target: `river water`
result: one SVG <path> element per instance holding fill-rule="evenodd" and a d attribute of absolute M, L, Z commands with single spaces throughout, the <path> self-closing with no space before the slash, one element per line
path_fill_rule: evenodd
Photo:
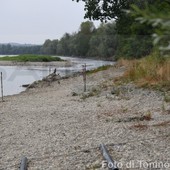
<path fill-rule="evenodd" d="M 21 86 L 24 84 L 29 84 L 37 80 L 41 80 L 43 77 L 47 76 L 50 72 L 50 70 L 54 70 L 54 68 L 50 67 L 30 66 L 0 66 L 0 72 L 4 73 L 3 74 L 3 82 L 4 96 L 10 95 L 17 94 L 25 90 L 26 89 Z M 82 65 L 85 64 L 87 65 L 87 70 L 89 70 L 105 65 L 110 65 L 115 63 L 108 61 L 97 60 L 87 59 L 76 58 L 68 57 L 59 57 L 65 60 L 69 60 L 70 62 L 74 63 L 74 65 L 69 67 L 58 67 L 57 69 L 57 73 L 58 73 L 62 76 L 69 75 L 72 73 L 83 70 L 82 69 Z M 1 91 L 0 94 L 1 96 Z"/>

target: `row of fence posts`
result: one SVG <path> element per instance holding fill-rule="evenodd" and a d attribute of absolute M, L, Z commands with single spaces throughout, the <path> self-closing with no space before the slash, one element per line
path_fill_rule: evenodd
<path fill-rule="evenodd" d="M 3 75 L 1 71 L 1 95 L 2 103 L 4 101 L 3 92 Z"/>

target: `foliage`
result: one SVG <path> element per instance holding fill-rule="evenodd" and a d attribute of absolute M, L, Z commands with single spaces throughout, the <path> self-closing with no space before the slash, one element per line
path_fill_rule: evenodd
<path fill-rule="evenodd" d="M 34 51 L 32 46 L 30 47 L 27 54 L 37 53 L 49 55 L 61 55 L 66 56 L 87 57 L 92 58 L 90 57 L 101 58 L 107 60 L 114 59 L 118 59 L 122 57 L 130 59 L 135 58 L 141 58 L 150 54 L 154 50 L 153 45 L 153 41 L 159 48 L 162 51 L 167 55 L 170 50 L 170 24 L 169 20 L 170 12 L 170 5 L 169 0 L 101 0 L 73 0 L 78 2 L 83 1 L 85 4 L 85 10 L 86 12 L 85 17 L 91 19 L 95 19 L 103 21 L 107 21 L 113 19 L 114 21 L 101 24 L 97 29 L 91 21 L 82 22 L 77 32 L 71 33 L 65 33 L 60 40 L 46 40 L 42 46 L 36 46 Z M 0 52 L 8 51 L 12 52 L 13 50 L 15 55 L 16 54 L 14 50 L 10 49 L 14 47 L 9 46 L 5 47 L 0 47 Z M 22 51 L 21 49 L 21 55 L 24 50 L 27 51 L 27 48 Z M 5 50 L 6 47 L 9 50 Z M 20 50 L 15 50 L 18 52 Z"/>
<path fill-rule="evenodd" d="M 118 36 L 119 42 L 118 47 L 116 53 L 116 57 L 117 59 L 122 57 L 124 58 L 131 59 L 136 58 L 140 58 L 149 55 L 153 47 L 152 44 L 152 40 L 150 36 L 148 35 L 120 35 Z"/>
<path fill-rule="evenodd" d="M 133 5 L 139 8 L 137 9 L 144 10 L 145 8 L 145 4 L 150 5 L 153 1 L 151 0 L 147 1 L 143 0 L 145 1 L 127 1 L 128 4 L 126 8 L 121 10 L 125 11 L 124 13 L 122 12 L 121 16 L 118 17 L 116 21 L 116 27 L 118 35 L 118 48 L 116 52 L 116 57 L 118 58 L 122 57 L 127 58 L 139 58 L 149 55 L 153 48 L 152 40 L 153 28 L 152 24 L 148 23 L 140 23 L 136 20 L 136 16 L 132 15 L 132 13 L 128 13 L 131 9 L 132 4 Z"/>
<path fill-rule="evenodd" d="M 159 3 L 153 5 L 153 4 L 150 5 L 145 7 L 145 10 L 142 10 L 137 7 L 138 6 L 132 5 L 133 9 L 132 14 L 137 18 L 135 19 L 141 23 L 141 24 L 146 23 L 150 24 L 153 26 L 154 30 L 152 35 L 154 39 L 154 45 L 155 45 L 159 46 L 159 50 L 165 52 L 164 54 L 168 54 L 166 53 L 170 52 L 170 4 L 169 0 L 166 0 Z"/>
<path fill-rule="evenodd" d="M 124 12 L 123 10 L 128 9 L 129 9 L 130 5 L 133 4 L 137 4 L 137 5 L 142 7 L 143 1 L 137 0 L 93 0 L 74 0 L 78 2 L 81 1 L 83 1 L 85 4 L 85 8 L 84 8 L 86 12 L 85 17 L 86 18 L 92 19 L 95 20 L 107 21 L 108 20 L 121 18 Z M 155 0 L 148 0 L 145 2 L 151 3 Z"/>
<path fill-rule="evenodd" d="M 117 42 L 116 29 L 115 22 L 108 23 L 106 24 L 102 24 L 97 28 L 96 29 L 93 23 L 89 21 L 81 23 L 80 27 L 78 31 L 71 34 L 67 33 L 66 32 L 60 40 L 56 40 L 50 41 L 52 40 L 46 40 L 41 49 L 44 54 L 53 54 L 66 56 L 87 57 L 95 57 L 107 59 L 113 59 L 117 46 Z"/>
<path fill-rule="evenodd" d="M 117 46 L 117 37 L 115 28 L 115 22 L 111 22 L 113 23 L 101 24 L 97 30 L 96 31 L 94 35 L 91 38 L 89 43 L 90 47 L 88 53 L 88 55 L 95 56 L 93 57 L 98 57 L 108 59 L 114 58 L 112 57 L 116 54 L 115 53 Z"/>
<path fill-rule="evenodd" d="M 103 65 L 105 66 L 101 66 L 97 68 L 92 70 L 89 70 L 88 69 L 87 74 L 91 74 L 95 73 L 106 70 L 112 67 L 111 65 Z"/>
<path fill-rule="evenodd" d="M 143 11 L 147 10 L 147 6 L 157 6 L 157 4 L 162 4 L 162 0 L 106 0 L 99 0 L 95 1 L 89 0 L 76 0 L 77 2 L 82 1 L 85 3 L 85 12 L 86 10 L 85 18 L 93 19 L 97 20 L 106 21 L 113 19 L 115 19 L 116 25 L 116 32 L 115 34 L 117 38 L 117 45 L 115 49 L 116 58 L 124 57 L 127 58 L 140 58 L 144 56 L 146 56 L 151 52 L 153 47 L 152 40 L 152 35 L 154 31 L 154 27 L 152 23 L 148 22 L 139 23 L 136 19 L 137 16 L 130 13 L 129 12 L 134 6 L 141 11 Z M 100 49 L 104 48 L 105 50 L 105 47 L 101 46 L 100 45 Z"/>
<path fill-rule="evenodd" d="M 52 55 L 56 54 L 57 48 L 58 40 L 54 40 L 52 41 L 48 39 L 48 40 L 45 41 L 41 49 L 41 52 L 44 54 L 52 54 Z"/>
<path fill-rule="evenodd" d="M 25 45 L 21 46 L 17 45 L 19 46 L 14 46 L 10 44 L 0 44 L 0 54 L 5 55 L 3 54 L 8 55 L 13 54 L 11 55 L 20 54 L 40 54 L 40 52 L 41 46 L 39 45 L 33 45 L 27 46 Z"/>
<path fill-rule="evenodd" d="M 62 59 L 58 57 L 47 56 L 43 55 L 21 55 L 17 56 L 12 56 L 8 57 L 10 56 L 2 57 L 1 56 L 0 61 L 9 61 L 24 62 L 43 62 L 58 61 L 62 61 Z"/>
<path fill-rule="evenodd" d="M 115 24 L 110 23 L 105 25 L 101 25 L 97 30 L 94 25 L 92 21 L 88 21 L 86 22 L 82 22 L 77 32 L 71 33 L 73 34 L 67 33 L 66 33 L 62 36 L 60 40 L 53 40 L 47 39 L 42 46 L 13 46 L 9 44 L 5 45 L 0 45 L 0 54 L 7 54 L 5 55 L 14 54 L 35 54 L 56 55 L 68 56 L 85 57 L 99 57 L 108 58 L 113 56 L 115 51 L 115 44 L 116 44 L 114 36 L 115 36 Z"/>
<path fill-rule="evenodd" d="M 89 42 L 95 30 L 94 24 L 92 22 L 88 21 L 86 22 L 81 23 L 80 27 L 80 31 L 77 33 L 76 40 L 76 51 L 78 56 L 87 56 L 87 55 L 89 48 Z"/>

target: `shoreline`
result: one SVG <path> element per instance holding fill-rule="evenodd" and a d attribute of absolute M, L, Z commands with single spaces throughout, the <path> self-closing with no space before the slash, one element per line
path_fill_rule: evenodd
<path fill-rule="evenodd" d="M 139 88 L 132 84 L 120 85 L 116 86 L 113 82 L 114 79 L 120 76 L 124 73 L 125 68 L 118 68 L 112 67 L 106 70 L 87 75 L 87 92 L 83 92 L 83 80 L 81 76 L 73 77 L 61 80 L 60 84 L 55 82 L 34 88 L 16 95 L 7 97 L 5 102 L 0 102 L 0 115 L 1 119 L 0 130 L 0 148 L 1 152 L 0 165 L 0 169 L 13 170 L 17 169 L 22 155 L 25 155 L 29 159 L 28 170 L 40 169 L 45 170 L 50 168 L 60 170 L 69 168 L 70 170 L 81 169 L 89 169 L 95 167 L 101 167 L 102 159 L 100 151 L 93 148 L 98 148 L 101 143 L 108 144 L 116 144 L 123 143 L 108 148 L 109 152 L 116 162 L 120 162 L 125 165 L 133 159 L 134 161 L 143 160 L 154 162 L 159 160 L 166 162 L 170 155 L 168 148 L 169 146 L 170 137 L 161 137 L 161 135 L 165 135 L 170 129 L 168 122 L 170 118 L 166 111 L 166 104 L 164 110 L 162 109 L 163 95 L 161 92 L 148 89 Z M 148 116 L 151 115 L 150 120 L 145 119 Z M 11 168 L 9 165 L 15 165 Z M 145 140 L 150 138 L 153 140 Z M 131 143 L 127 141 L 135 141 Z"/>
<path fill-rule="evenodd" d="M 64 61 L 48 62 L 22 62 L 6 61 L 0 61 L 0 66 L 37 66 L 48 67 L 52 66 L 53 67 L 69 67 L 74 65 L 75 64 L 68 61 Z"/>

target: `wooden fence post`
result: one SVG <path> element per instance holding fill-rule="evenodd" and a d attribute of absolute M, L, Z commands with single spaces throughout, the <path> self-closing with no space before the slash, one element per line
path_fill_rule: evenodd
<path fill-rule="evenodd" d="M 1 71 L 1 93 L 2 103 L 4 101 L 3 98 L 3 76 Z"/>
<path fill-rule="evenodd" d="M 84 88 L 84 92 L 86 92 L 86 64 L 82 65 L 83 69 L 82 68 L 83 72 L 83 76 Z"/>

